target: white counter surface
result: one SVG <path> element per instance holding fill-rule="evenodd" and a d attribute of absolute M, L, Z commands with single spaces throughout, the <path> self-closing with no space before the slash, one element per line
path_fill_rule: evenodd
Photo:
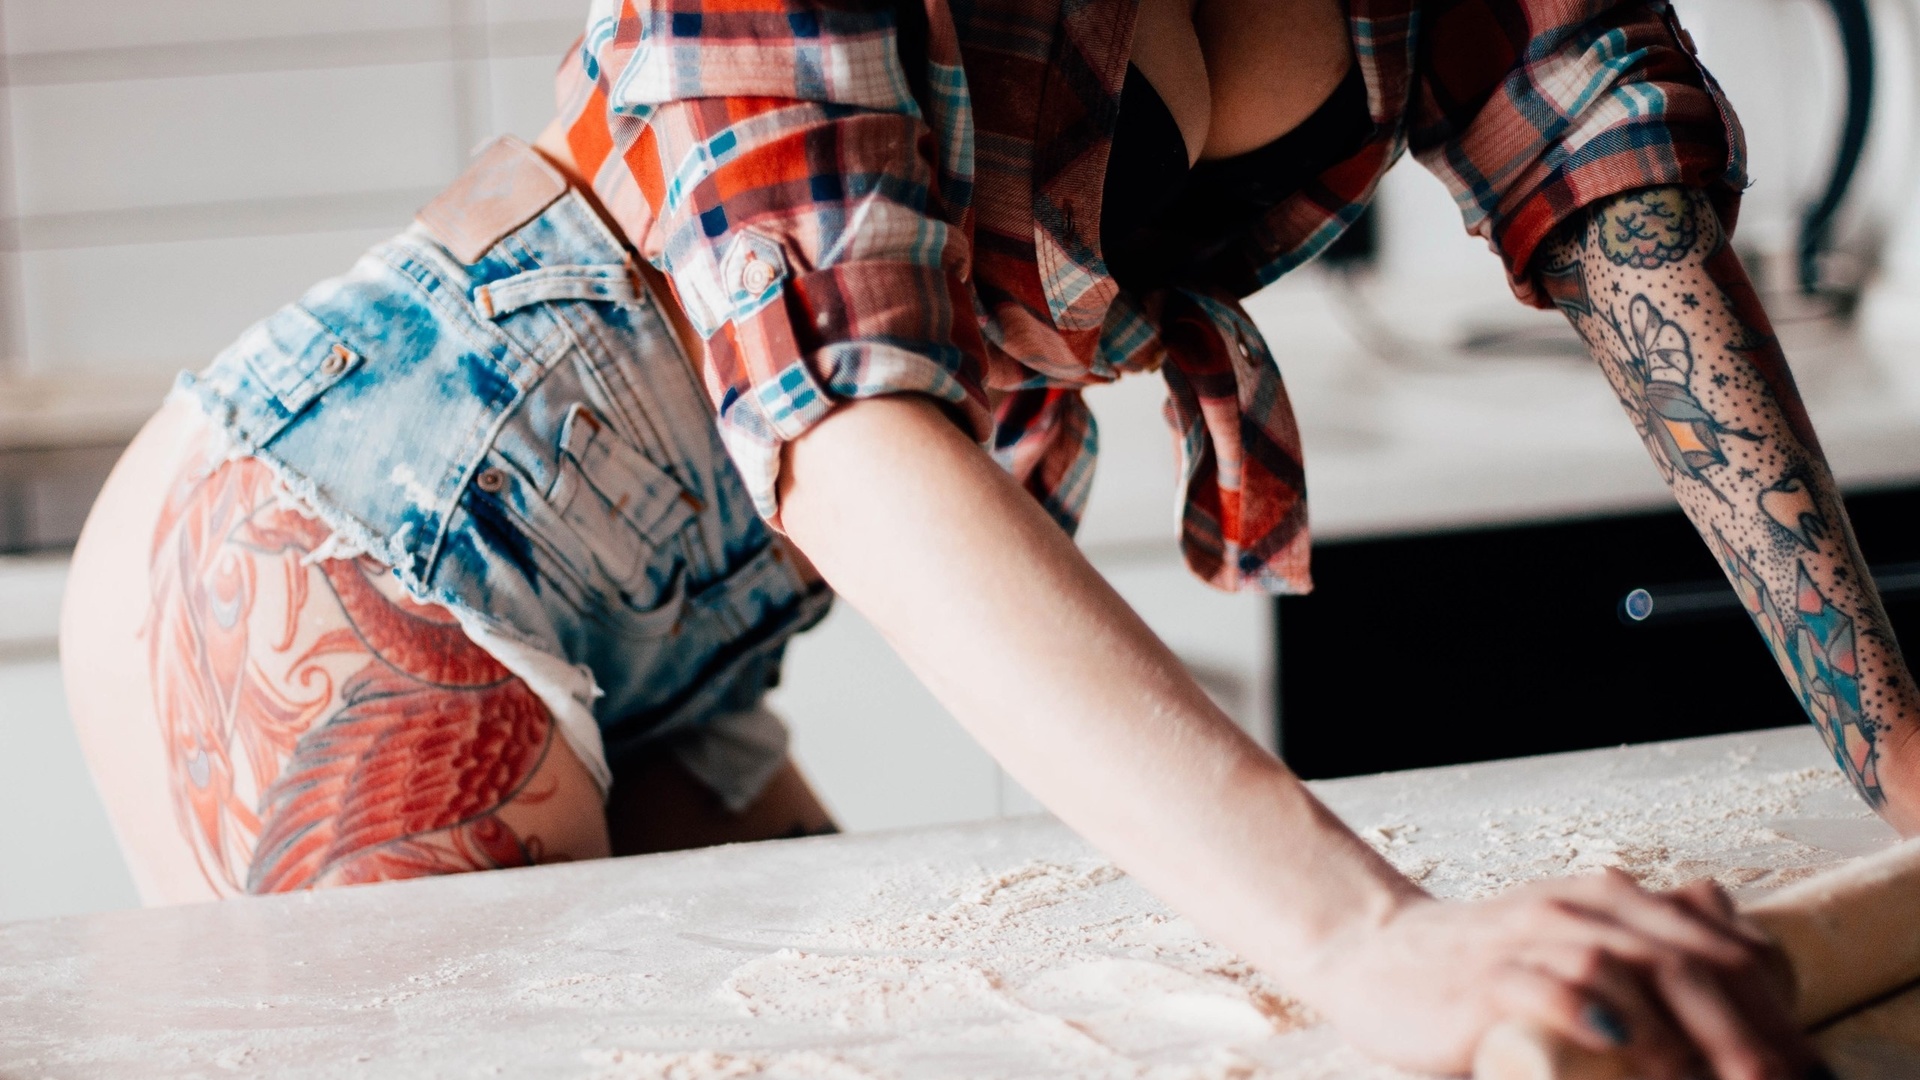
<path fill-rule="evenodd" d="M 1054 821 L 1037 819 L 818 839 L 0 926 L 0 1077 L 218 1076 L 993 1077 L 1385 1077 L 1233 958 L 1202 940 Z M 1622 866 L 1659 886 L 1705 873 L 1750 893 L 1806 876 L 1813 868 L 1884 846 L 1892 836 L 1845 791 L 1810 730 L 1784 731 L 1324 783 L 1316 789 L 1400 867 L 1442 896 L 1480 895 L 1517 880 L 1599 866 Z M 1890 1024 L 1920 1025 L 1882 1010 L 1831 1050 L 1848 1080 L 1920 1074 L 1920 1048 L 1890 1042 Z"/>

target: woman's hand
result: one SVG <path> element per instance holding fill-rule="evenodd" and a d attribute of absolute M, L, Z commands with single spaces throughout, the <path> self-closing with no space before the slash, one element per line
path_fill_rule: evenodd
<path fill-rule="evenodd" d="M 1334 939 L 1301 977 L 1311 1003 L 1365 1052 L 1405 1067 L 1440 1072 L 1464 1072 L 1481 1036 L 1498 1021 L 1521 1018 L 1596 1051 L 1625 1050 L 1648 1080 L 1675 1080 L 1712 1075 L 1722 1080 L 1796 1080 L 1821 1075 L 1818 1058 L 1789 1015 L 1789 970 L 1760 932 L 1735 914 L 1723 891 L 1708 881 L 1663 894 L 1646 892 L 1621 872 L 1539 881 L 1475 903 L 1417 900 L 1404 905 L 1372 933 Z"/>

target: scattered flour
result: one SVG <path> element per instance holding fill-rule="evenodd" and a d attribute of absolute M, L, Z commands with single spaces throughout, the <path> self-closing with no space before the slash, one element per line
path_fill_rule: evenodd
<path fill-rule="evenodd" d="M 629 972 L 580 973 L 529 980 L 518 988 L 517 997 L 527 1004 L 554 1007 L 602 1010 L 641 1007 L 660 997 L 660 977 L 651 973 Z"/>
<path fill-rule="evenodd" d="M 1230 954 L 1202 940 L 1188 923 L 1165 913 L 1105 861 L 1031 861 L 947 884 L 945 904 L 911 909 L 938 873 L 931 869 L 876 884 L 873 895 L 852 907 L 861 913 L 735 968 L 718 991 L 722 999 L 756 1020 L 868 1038 L 911 1031 L 917 1045 L 956 1065 L 951 1075 L 1019 1075 L 1007 1050 L 1044 1060 L 1052 1071 L 1088 1077 L 1258 1077 L 1267 1073 L 1241 1051 L 1312 1023 L 1307 1012 Z M 875 1068 L 882 1062 L 853 1049 L 835 1060 Z"/>
<path fill-rule="evenodd" d="M 598 1080 L 761 1080 L 870 1080 L 887 1075 L 863 1070 L 831 1056 L 811 1051 L 769 1053 L 700 1051 L 678 1054 L 634 1053 L 615 1051 L 589 1051 L 582 1055 L 589 1064 L 602 1067 L 594 1074 Z"/>
<path fill-rule="evenodd" d="M 1411 844 L 1412 826 L 1396 823 L 1364 827 L 1360 834 L 1407 875 L 1438 895 L 1467 898 L 1489 895 L 1521 881 L 1614 868 L 1630 873 L 1649 888 L 1668 888 L 1707 876 L 1730 888 L 1777 887 L 1807 876 L 1832 857 L 1775 829 L 1774 822 L 1793 815 L 1810 795 L 1844 790 L 1844 782 L 1832 767 L 1770 772 L 1751 771 L 1735 757 L 1727 769 L 1586 790 L 1552 802 L 1506 806 L 1479 821 L 1478 836 L 1428 834 Z M 1858 817 L 1871 817 L 1862 806 Z"/>
<path fill-rule="evenodd" d="M 853 1031 L 885 1030 L 900 1023 L 912 1025 L 970 1023 L 1006 1012 L 1008 1002 L 993 971 L 968 961 L 884 955 L 864 956 L 820 955 L 787 948 L 744 965 L 723 983 L 720 993 L 753 1018 L 783 1019 Z"/>

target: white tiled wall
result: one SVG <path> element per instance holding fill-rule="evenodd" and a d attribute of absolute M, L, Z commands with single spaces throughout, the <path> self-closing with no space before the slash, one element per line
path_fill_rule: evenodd
<path fill-rule="evenodd" d="M 0 7 L 6 59 L 0 170 L 0 247 L 0 377 L 116 373 L 147 382 L 156 397 L 175 368 L 199 365 L 243 327 L 319 278 L 339 271 L 369 242 L 404 225 L 413 211 L 459 170 L 472 146 L 495 131 L 534 135 L 551 115 L 551 73 L 585 17 L 580 0 L 343 0 L 321 5 L 278 0 L 95 0 L 4 0 Z"/>
<path fill-rule="evenodd" d="M 455 64 L 433 62 L 16 87 L 11 91 L 17 210 L 28 216 L 310 196 L 349 191 L 435 187 L 464 158 L 458 134 Z"/>
<path fill-rule="evenodd" d="M 10 824 L 0 835 L 0 921 L 112 909 L 134 905 L 137 897 L 84 764 L 77 738 L 68 722 L 53 643 L 66 568 L 61 558 L 0 558 L 0 819 Z"/>
<path fill-rule="evenodd" d="M 29 54 L 117 48 L 142 48 L 180 43 L 214 42 L 357 31 L 383 31 L 445 27 L 454 13 L 468 5 L 439 0 L 332 0 L 324 4 L 235 0 L 91 0 L 83 5 L 57 0 L 8 0 L 1 6 L 11 50 Z"/>
<path fill-rule="evenodd" d="M 31 348 L 27 370 L 41 375 L 129 375 L 162 387 L 181 367 L 198 367 L 234 338 L 238 330 L 296 296 L 319 277 L 345 269 L 365 249 L 394 230 L 379 228 L 48 249 L 22 253 L 26 336 Z"/>

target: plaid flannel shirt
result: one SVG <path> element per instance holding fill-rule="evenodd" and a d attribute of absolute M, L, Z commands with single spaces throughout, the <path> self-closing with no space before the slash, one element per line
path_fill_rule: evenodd
<path fill-rule="evenodd" d="M 1135 297 L 1108 276 L 1097 244 L 1103 175 L 1131 46 L 1132 0 L 925 0 L 925 72 L 905 70 L 893 6 L 883 0 L 595 0 L 586 34 L 560 71 L 558 94 L 576 162 L 638 251 L 664 271 L 707 346 L 704 371 L 726 443 L 764 515 L 773 521 L 780 448 L 846 399 L 916 392 L 940 401 L 1070 531 L 1089 490 L 1097 437 L 1081 389 L 1131 372 L 1161 370 L 1168 386 L 1167 416 L 1181 457 L 1180 542 L 1190 568 L 1218 588 L 1300 592 L 1309 588 L 1305 483 L 1297 429 L 1275 360 L 1237 300 L 1315 257 L 1358 217 L 1386 169 L 1408 148 L 1449 185 L 1469 230 L 1489 241 L 1521 299 L 1544 307 L 1527 270 L 1533 251 L 1557 225 L 1599 199 L 1640 187 L 1677 184 L 1708 190 L 1731 224 L 1745 176 L 1739 124 L 1662 0 L 1348 0 L 1350 33 L 1375 129 L 1362 149 L 1272 210 L 1236 245 L 1205 263 L 1203 280 Z"/>

